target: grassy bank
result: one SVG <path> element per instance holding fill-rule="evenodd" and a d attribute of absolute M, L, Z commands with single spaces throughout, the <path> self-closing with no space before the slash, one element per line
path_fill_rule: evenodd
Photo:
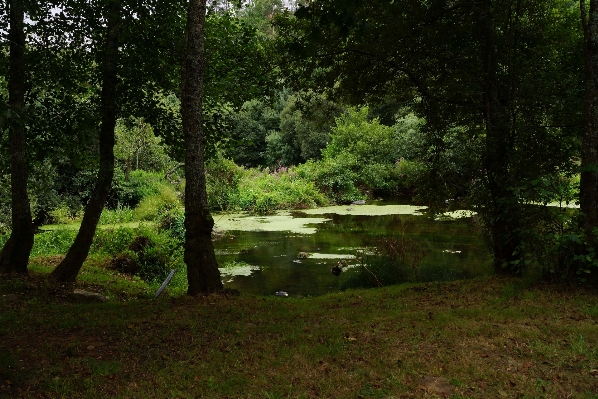
<path fill-rule="evenodd" d="M 83 276 L 77 285 L 109 295 L 112 301 L 101 304 L 72 304 L 63 296 L 70 287 L 54 287 L 46 282 L 44 268 L 49 259 L 40 259 L 31 278 L 0 283 L 0 397 L 99 398 L 399 398 L 444 396 L 456 398 L 499 397 L 552 398 L 563 397 L 598 398 L 598 348 L 598 298 L 594 292 L 568 288 L 542 287 L 522 290 L 518 281 L 493 278 L 460 282 L 391 287 L 366 291 L 354 291 L 304 299 L 246 296 L 162 297 L 157 300 L 146 299 L 150 291 L 143 281 L 124 280 L 116 274 L 95 269 L 96 276 Z"/>

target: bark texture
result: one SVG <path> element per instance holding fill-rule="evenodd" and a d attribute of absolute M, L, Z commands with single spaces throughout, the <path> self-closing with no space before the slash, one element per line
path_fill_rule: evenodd
<path fill-rule="evenodd" d="M 27 189 L 26 134 L 24 121 L 25 101 L 24 93 L 25 79 L 25 61 L 24 56 L 25 44 L 24 21 L 24 10 L 22 0 L 13 0 L 9 2 L 10 12 L 10 23 L 9 36 L 10 46 L 8 91 L 9 89 L 9 106 L 15 117 L 10 124 L 9 131 L 11 184 L 12 229 L 11 235 L 0 253 L 0 273 L 27 273 L 27 265 L 34 239 L 34 233 Z"/>
<path fill-rule="evenodd" d="M 93 194 L 86 207 L 81 226 L 73 244 L 70 248 L 65 258 L 51 274 L 57 281 L 74 281 L 88 255 L 98 223 L 111 187 L 114 171 L 114 154 L 115 128 L 118 110 L 117 103 L 119 29 L 121 21 L 121 7 L 120 0 L 113 0 L 107 4 L 107 29 L 102 80 L 101 109 L 102 118 L 100 133 L 100 166 Z"/>
<path fill-rule="evenodd" d="M 584 115 L 585 119 L 582 140 L 580 196 L 580 205 L 583 216 L 581 223 L 584 230 L 589 233 L 598 226 L 598 0 L 590 0 L 589 14 L 587 13 L 584 0 L 580 0 L 581 12 L 584 34 L 585 60 L 585 86 L 586 91 Z"/>
<path fill-rule="evenodd" d="M 222 285 L 212 242 L 211 235 L 214 222 L 209 210 L 207 200 L 204 160 L 204 151 L 206 139 L 203 132 L 202 109 L 204 62 L 204 30 L 206 11 L 206 0 L 190 0 L 189 4 L 186 31 L 186 51 L 183 64 L 182 89 L 182 118 L 185 144 L 186 148 L 185 159 L 185 176 L 186 180 L 185 195 L 185 226 L 186 230 L 184 260 L 187 266 L 189 295 L 205 294 L 221 290 Z"/>
<path fill-rule="evenodd" d="M 515 122 L 511 117 L 509 106 L 512 102 L 512 92 L 507 82 L 499 82 L 496 50 L 494 40 L 494 35 L 492 11 L 492 0 L 478 0 L 477 4 L 478 18 L 478 34 L 483 66 L 483 86 L 484 116 L 486 128 L 485 152 L 483 162 L 486 174 L 487 184 L 490 194 L 490 200 L 486 223 L 489 231 L 494 261 L 494 269 L 497 274 L 510 274 L 520 272 L 519 268 L 513 266 L 515 261 L 519 259 L 518 250 L 521 244 L 520 206 L 517 197 L 510 188 L 509 164 L 512 151 L 515 131 L 514 126 Z"/>

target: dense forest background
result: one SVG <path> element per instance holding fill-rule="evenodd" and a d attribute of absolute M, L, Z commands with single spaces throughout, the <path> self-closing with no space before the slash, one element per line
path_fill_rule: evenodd
<path fill-rule="evenodd" d="M 518 274 L 533 269 L 550 278 L 594 280 L 598 259 L 595 254 L 597 169 L 595 82 L 597 6 L 594 1 L 546 0 L 371 1 L 323 0 L 303 4 L 278 0 L 255 0 L 247 2 L 216 1 L 205 5 L 204 49 L 201 92 L 201 144 L 205 151 L 205 202 L 208 210 L 244 210 L 265 215 L 284 208 L 302 208 L 403 194 L 428 207 L 432 215 L 457 206 L 478 212 L 476 220 L 494 257 L 496 273 Z M 2 109 L 0 145 L 0 242 L 17 247 L 30 239 L 9 241 L 9 235 L 33 236 L 33 227 L 79 221 L 94 228 L 88 238 L 73 246 L 86 246 L 79 263 L 86 258 L 97 223 L 150 220 L 185 241 L 184 201 L 189 180 L 189 144 L 184 133 L 184 94 L 188 86 L 190 21 L 186 1 L 14 1 L 2 2 L 0 21 L 7 45 L 0 55 Z M 22 131 L 22 174 L 15 168 L 17 131 Z M 79 270 L 56 274 L 57 278 L 74 279 Z M 19 181 L 28 183 L 16 197 L 14 184 Z M 22 36 L 18 36 L 19 19 L 14 10 L 21 10 Z M 15 219 L 15 203 L 28 209 L 17 210 L 24 219 Z M 31 224 L 31 233 L 16 231 Z M 14 100 L 21 89 L 22 103 Z"/>

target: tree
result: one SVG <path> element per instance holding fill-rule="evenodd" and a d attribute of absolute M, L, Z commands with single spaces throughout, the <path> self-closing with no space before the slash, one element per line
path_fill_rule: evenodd
<path fill-rule="evenodd" d="M 464 136 L 483 138 L 485 145 L 478 157 L 478 172 L 462 183 L 469 185 L 471 203 L 478 212 L 488 234 L 498 273 L 518 273 L 522 268 L 525 239 L 538 233 L 536 228 L 541 221 L 533 220 L 522 204 L 530 200 L 523 195 L 524 188 L 543 176 L 553 175 L 572 169 L 578 131 L 577 117 L 580 76 L 576 67 L 578 36 L 575 28 L 571 2 L 564 0 L 465 0 L 432 2 L 421 0 L 388 1 L 319 0 L 297 10 L 295 19 L 278 18 L 280 43 L 292 52 L 285 65 L 289 75 L 288 84 L 330 92 L 354 104 L 379 104 L 394 96 L 396 103 L 411 107 L 426 123 L 421 129 L 431 150 L 424 161 L 431 166 L 427 185 L 439 187 L 444 184 L 434 170 L 447 148 L 446 133 L 457 131 Z M 448 199 L 433 195 L 441 190 L 428 189 L 430 206 Z"/>
<path fill-rule="evenodd" d="M 122 6 L 120 0 L 109 0 L 106 5 L 106 36 L 104 52 L 101 103 L 101 111 L 102 117 L 100 133 L 100 166 L 93 194 L 86 207 L 81 226 L 74 242 L 63 260 L 51 274 L 57 281 L 74 281 L 87 257 L 92 243 L 96 228 L 110 190 L 114 173 L 114 151 L 115 129 L 118 112 L 118 96 L 117 92 L 118 78 L 119 35 Z"/>
<path fill-rule="evenodd" d="M 185 194 L 185 246 L 184 259 L 187 266 L 188 282 L 188 295 L 194 295 L 218 291 L 223 288 L 211 238 L 214 222 L 208 208 L 204 159 L 204 151 L 206 143 L 206 138 L 203 132 L 202 111 L 204 68 L 204 33 L 206 9 L 206 0 L 190 0 L 188 9 L 186 35 L 186 50 L 183 62 L 182 83 L 182 101 L 181 112 L 186 150 L 185 157 L 185 175 L 186 179 Z"/>
<path fill-rule="evenodd" d="M 125 163 L 125 181 L 129 181 L 129 175 L 132 167 L 136 170 L 140 169 L 149 170 L 163 170 L 167 165 L 169 160 L 164 148 L 161 138 L 155 136 L 152 126 L 142 118 L 129 118 L 128 120 L 118 119 L 115 131 L 116 137 L 115 150 L 115 156 L 117 160 Z"/>
<path fill-rule="evenodd" d="M 590 0 L 589 14 L 586 9 L 586 0 L 580 0 L 581 15 L 584 37 L 585 65 L 585 93 L 584 126 L 582 140 L 580 193 L 580 207 L 583 214 L 581 224 L 586 233 L 591 237 L 593 229 L 598 228 L 598 0 Z"/>
<path fill-rule="evenodd" d="M 11 175 L 12 233 L 0 253 L 0 273 L 27 273 L 27 265 L 34 238 L 29 198 L 27 191 L 27 179 L 25 109 L 25 43 L 24 20 L 24 5 L 22 0 L 13 0 L 9 1 L 10 24 L 9 37 L 10 45 L 9 104 L 10 110 L 13 114 L 9 128 L 10 163 Z"/>

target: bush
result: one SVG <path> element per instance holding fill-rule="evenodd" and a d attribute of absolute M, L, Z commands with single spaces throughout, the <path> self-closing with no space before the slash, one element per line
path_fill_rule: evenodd
<path fill-rule="evenodd" d="M 244 168 L 237 166 L 233 161 L 223 158 L 220 154 L 217 157 L 209 161 L 206 166 L 206 185 L 209 207 L 222 210 L 229 210 L 231 207 L 231 199 L 237 195 L 239 188 L 239 183 L 245 173 Z"/>
<path fill-rule="evenodd" d="M 180 201 L 175 190 L 171 187 L 163 184 L 159 189 L 159 193 L 145 197 L 141 201 L 138 206 L 134 209 L 133 214 L 137 220 L 154 220 L 162 213 L 181 205 Z"/>
<path fill-rule="evenodd" d="M 164 213 L 159 223 L 159 229 L 166 231 L 175 239 L 180 242 L 184 242 L 185 238 L 185 215 L 184 208 L 180 207 L 176 207 Z"/>
<path fill-rule="evenodd" d="M 296 168 L 299 176 L 305 179 L 314 181 L 317 188 L 337 203 L 344 203 L 364 199 L 365 195 L 358 190 L 355 184 L 358 179 L 357 173 L 354 171 L 358 165 L 355 157 L 348 155 L 336 158 L 328 158 L 318 162 L 309 162 Z"/>
<path fill-rule="evenodd" d="M 319 192 L 313 183 L 300 177 L 294 169 L 281 168 L 270 173 L 268 168 L 262 172 L 254 171 L 247 173 L 245 177 L 240 183 L 237 195 L 231 199 L 236 208 L 259 214 L 270 214 L 277 210 L 284 209 L 303 209 L 326 205 L 328 202 L 325 196 Z"/>
<path fill-rule="evenodd" d="M 69 224 L 81 219 L 83 216 L 83 209 L 81 205 L 77 206 L 72 204 L 70 205 L 66 202 L 62 202 L 55 208 L 49 212 L 49 218 L 48 222 L 56 224 Z"/>
<path fill-rule="evenodd" d="M 139 205 L 143 198 L 150 196 L 159 194 L 161 189 L 165 186 L 169 186 L 160 173 L 154 172 L 148 172 L 141 170 L 130 171 L 129 181 L 125 181 L 125 174 L 120 170 L 116 170 L 110 194 L 106 205 L 110 209 L 127 208 L 125 207 L 134 208 Z"/>
<path fill-rule="evenodd" d="M 127 227 L 121 227 L 114 229 L 97 229 L 91 249 L 90 248 L 91 253 L 114 255 L 127 249 L 131 241 L 132 241 L 136 234 L 134 229 Z"/>
<path fill-rule="evenodd" d="M 183 250 L 180 242 L 172 240 L 171 236 L 162 232 L 154 226 L 142 225 L 137 228 L 121 228 L 113 230 L 107 229 L 99 230 L 95 238 L 91 253 L 97 253 L 113 255 L 109 267 L 123 273 L 133 274 L 150 283 L 158 283 L 163 281 L 172 269 L 178 270 L 179 274 L 184 274 Z M 176 280 L 179 284 L 184 284 L 185 279 L 180 276 Z M 110 242 L 106 238 L 110 236 L 114 238 Z"/>

